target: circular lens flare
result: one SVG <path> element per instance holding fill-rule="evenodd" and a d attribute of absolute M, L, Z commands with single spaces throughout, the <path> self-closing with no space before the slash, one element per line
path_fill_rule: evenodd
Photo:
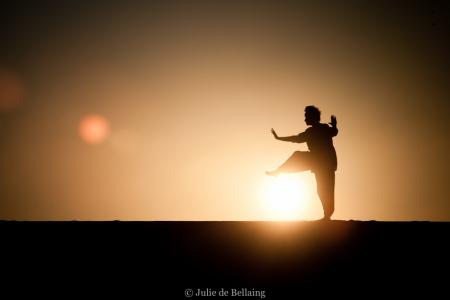
<path fill-rule="evenodd" d="M 6 70 L 0 68 L 0 112 L 10 112 L 20 106 L 24 100 L 25 96 L 25 88 L 24 84 L 20 79 L 18 75 L 13 72 Z"/>
<path fill-rule="evenodd" d="M 79 125 L 79 134 L 82 140 L 88 144 L 99 144 L 103 142 L 107 138 L 109 134 L 109 123 L 105 117 L 96 114 L 92 114 L 82 118 Z"/>
<path fill-rule="evenodd" d="M 135 132 L 130 131 L 125 129 L 121 129 L 112 132 L 109 140 L 113 148 L 118 152 L 122 154 L 129 155 L 135 154 L 137 150 L 138 146 L 138 137 Z"/>

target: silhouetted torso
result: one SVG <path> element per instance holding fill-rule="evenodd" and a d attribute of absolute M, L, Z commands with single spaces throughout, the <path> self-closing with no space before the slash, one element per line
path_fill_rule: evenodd
<path fill-rule="evenodd" d="M 334 127 L 330 127 L 328 124 L 319 123 L 306 129 L 305 132 L 300 133 L 298 136 L 305 140 L 309 149 L 316 163 L 313 171 L 317 171 L 318 169 L 329 170 L 337 170 L 337 159 L 336 152 L 334 147 L 332 138 L 337 135 L 338 130 Z"/>

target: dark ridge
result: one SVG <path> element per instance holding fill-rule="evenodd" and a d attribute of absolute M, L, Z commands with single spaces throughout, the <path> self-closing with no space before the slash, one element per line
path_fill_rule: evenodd
<path fill-rule="evenodd" d="M 388 296 L 396 295 L 401 296 L 423 294 L 429 296 L 433 294 L 448 295 L 450 248 L 447 241 L 450 234 L 450 222 L 377 222 L 373 221 L 289 222 L 236 222 L 206 221 L 184 222 L 122 222 L 118 221 L 98 222 L 35 222 L 1 221 L 3 259 L 5 264 L 2 270 L 8 274 L 4 287 L 20 284 L 29 288 L 14 290 L 15 295 L 29 289 L 46 294 L 56 293 L 56 289 L 64 289 L 66 295 L 92 296 L 117 295 L 140 295 L 148 300 L 158 294 L 158 299 L 185 299 L 184 292 L 188 288 L 219 293 L 221 287 L 231 293 L 231 289 L 264 290 L 266 299 L 281 299 L 288 294 L 299 299 L 308 294 L 319 296 L 323 293 L 347 297 Z"/>

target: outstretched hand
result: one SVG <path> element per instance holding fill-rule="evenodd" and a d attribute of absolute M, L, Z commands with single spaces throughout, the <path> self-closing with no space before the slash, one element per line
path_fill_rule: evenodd
<path fill-rule="evenodd" d="M 335 115 L 332 115 L 331 118 L 331 122 L 329 123 L 332 127 L 336 127 L 337 123 L 337 120 Z"/>
<path fill-rule="evenodd" d="M 278 139 L 278 136 L 274 129 L 272 127 L 271 132 L 275 138 L 276 139 Z"/>

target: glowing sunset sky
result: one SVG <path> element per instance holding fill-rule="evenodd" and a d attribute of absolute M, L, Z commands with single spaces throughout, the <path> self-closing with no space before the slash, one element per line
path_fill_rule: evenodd
<path fill-rule="evenodd" d="M 336 174 L 336 219 L 387 220 L 450 220 L 449 150 L 450 78 L 450 6 L 441 1 L 278 1 L 15 1 L 2 9 L 0 70 L 0 219 L 61 220 L 260 220 L 278 218 L 268 202 L 276 189 L 263 172 L 279 165 L 295 150 L 306 150 L 306 145 L 278 142 L 269 134 L 272 127 L 281 135 L 294 135 L 306 129 L 303 113 L 305 105 L 314 104 L 322 110 L 322 121 L 328 123 L 331 113 L 337 116 L 339 135 L 333 140 L 338 156 L 338 170 Z M 290 219 L 317 219 L 322 217 L 313 174 L 307 173 L 290 176 L 299 182 L 298 201 L 291 206 Z"/>

